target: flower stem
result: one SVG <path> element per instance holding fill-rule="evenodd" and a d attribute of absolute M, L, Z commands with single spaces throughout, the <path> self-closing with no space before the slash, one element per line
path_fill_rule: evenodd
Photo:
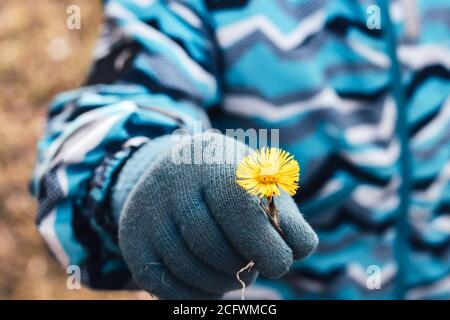
<path fill-rule="evenodd" d="M 269 219 L 270 222 L 277 232 L 282 236 L 283 236 L 283 232 L 280 226 L 280 217 L 279 212 L 275 205 L 274 198 L 275 197 L 269 196 L 265 198 L 268 204 L 267 206 L 261 204 L 261 205 Z"/>

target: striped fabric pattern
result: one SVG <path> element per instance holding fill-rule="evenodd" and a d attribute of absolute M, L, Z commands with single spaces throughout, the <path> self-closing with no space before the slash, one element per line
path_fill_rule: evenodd
<path fill-rule="evenodd" d="M 399 275 L 405 275 L 401 298 L 450 298 L 450 2 L 445 0 L 425 1 L 393 1 L 389 1 L 389 14 L 396 40 L 395 57 L 390 54 L 386 28 L 370 29 L 366 26 L 368 8 L 377 2 L 369 0 L 110 0 L 104 1 L 105 23 L 95 54 L 95 62 L 85 87 L 58 95 L 50 107 L 46 131 L 38 146 L 38 155 L 31 187 L 40 204 L 37 222 L 41 233 L 58 260 L 64 265 L 75 264 L 82 266 L 85 283 L 95 288 L 122 288 L 130 283 L 130 276 L 117 245 L 116 227 L 109 219 L 108 198 L 117 173 L 133 148 L 181 127 L 191 129 L 197 120 L 224 132 L 228 128 L 280 128 L 280 147 L 292 153 L 301 164 L 303 176 L 296 200 L 302 212 L 318 234 L 321 242 L 316 252 L 306 260 L 298 262 L 287 276 L 277 281 L 260 278 L 256 287 L 268 297 L 290 299 L 388 299 L 398 297 Z M 405 182 L 401 163 L 402 139 L 397 130 L 400 120 L 407 124 L 407 142 L 411 165 L 411 179 Z M 406 214 L 407 235 L 401 254 L 406 260 L 400 262 L 395 248 L 399 238 L 398 218 Z M 92 201 L 88 201 L 96 175 L 106 164 L 110 175 Z M 381 269 L 381 289 L 371 290 L 366 286 L 371 265 Z M 407 212 L 400 212 L 401 188 L 407 182 L 410 192 Z M 390 71 L 398 61 L 401 78 L 398 84 Z M 395 83 L 399 86 L 404 99 L 401 106 L 394 94 Z M 420 28 L 414 36 L 409 32 L 412 17 Z"/>

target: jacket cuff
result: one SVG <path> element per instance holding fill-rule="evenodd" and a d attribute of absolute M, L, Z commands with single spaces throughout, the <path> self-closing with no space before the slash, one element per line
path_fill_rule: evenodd
<path fill-rule="evenodd" d="M 91 227 L 95 229 L 97 233 L 106 239 L 112 240 L 112 242 L 108 242 L 114 252 L 117 244 L 117 224 L 111 212 L 110 203 L 112 186 L 113 186 L 123 166 L 132 155 L 137 150 L 149 140 L 146 138 L 139 137 L 128 140 L 119 150 L 108 152 L 100 165 L 94 171 L 88 182 L 86 195 L 81 199 L 80 206 L 84 215 L 90 220 Z"/>
<path fill-rule="evenodd" d="M 112 188 L 111 193 L 111 209 L 114 221 L 118 225 L 119 223 L 121 211 L 131 191 L 139 179 L 159 156 L 169 151 L 177 142 L 173 140 L 170 135 L 166 135 L 151 140 L 143 145 L 136 151 L 130 157 L 123 166 L 115 184 Z"/>

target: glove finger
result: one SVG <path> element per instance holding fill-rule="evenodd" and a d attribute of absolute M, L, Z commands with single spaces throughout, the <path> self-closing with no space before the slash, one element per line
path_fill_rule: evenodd
<path fill-rule="evenodd" d="M 298 207 L 294 200 L 286 193 L 282 192 L 281 196 L 275 198 L 275 203 L 280 215 L 280 226 L 283 232 L 283 238 L 292 250 L 295 259 L 302 259 L 309 255 L 318 245 L 318 238 L 316 234 L 310 226 L 304 219 L 298 208 Z"/>
<path fill-rule="evenodd" d="M 203 292 L 188 285 L 173 275 L 158 256 L 149 243 L 147 235 L 142 234 L 142 228 L 125 228 L 121 227 L 119 230 L 119 239 L 125 261 L 130 269 L 137 284 L 144 289 L 162 299 L 219 299 L 222 295 Z M 124 219 L 125 226 L 127 224 L 126 218 Z"/>
<path fill-rule="evenodd" d="M 188 248 L 173 222 L 167 219 L 165 222 L 159 224 L 158 230 L 152 230 L 154 242 L 157 239 L 167 239 L 167 241 L 160 241 L 156 251 L 171 271 L 176 276 L 197 289 L 207 292 L 216 293 L 223 293 L 232 290 L 241 288 L 241 285 L 234 275 L 221 272 L 208 265 L 195 256 Z M 256 277 L 256 271 L 244 274 L 242 280 L 248 284 L 252 282 Z"/>
<path fill-rule="evenodd" d="M 293 260 L 293 254 L 291 249 L 270 223 L 266 215 L 260 205 L 257 197 L 250 195 L 235 182 L 234 166 L 216 165 L 203 166 L 212 172 L 203 174 L 204 178 L 213 177 L 204 184 L 209 186 L 208 191 L 205 195 L 206 201 L 215 219 L 219 224 L 232 244 L 239 252 L 243 256 L 247 259 L 255 262 L 255 267 L 265 276 L 269 278 L 279 278 L 287 272 L 292 264 Z M 222 178 L 218 183 L 217 174 Z"/>
<path fill-rule="evenodd" d="M 231 244 L 212 216 L 204 201 L 201 190 L 196 190 L 192 187 L 184 189 L 190 191 L 180 195 L 177 199 L 176 203 L 173 203 L 174 209 L 174 219 L 187 245 L 194 255 L 217 270 L 233 275 L 244 266 L 248 263 Z"/>

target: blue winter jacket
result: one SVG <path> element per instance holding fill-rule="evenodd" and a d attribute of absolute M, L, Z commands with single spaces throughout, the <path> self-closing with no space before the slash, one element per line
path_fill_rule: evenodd
<path fill-rule="evenodd" d="M 91 73 L 84 87 L 57 95 L 50 107 L 45 132 L 38 146 L 38 153 L 31 189 L 39 202 L 38 227 L 50 249 L 64 266 L 81 266 L 83 282 L 94 288 L 120 289 L 130 287 L 132 280 L 117 243 L 117 226 L 110 213 L 111 191 L 121 169 L 133 152 L 152 139 L 181 127 L 191 129 L 197 120 L 223 131 L 228 128 L 280 128 L 280 146 L 293 154 L 302 166 L 301 188 L 296 197 L 299 207 L 320 237 L 320 245 L 312 256 L 295 264 L 291 272 L 280 280 L 259 279 L 253 288 L 266 297 L 292 299 L 333 299 L 450 298 L 450 0 L 425 1 L 317 0 L 111 0 L 103 2 L 105 18 Z M 381 287 L 375 280 L 381 275 Z"/>

